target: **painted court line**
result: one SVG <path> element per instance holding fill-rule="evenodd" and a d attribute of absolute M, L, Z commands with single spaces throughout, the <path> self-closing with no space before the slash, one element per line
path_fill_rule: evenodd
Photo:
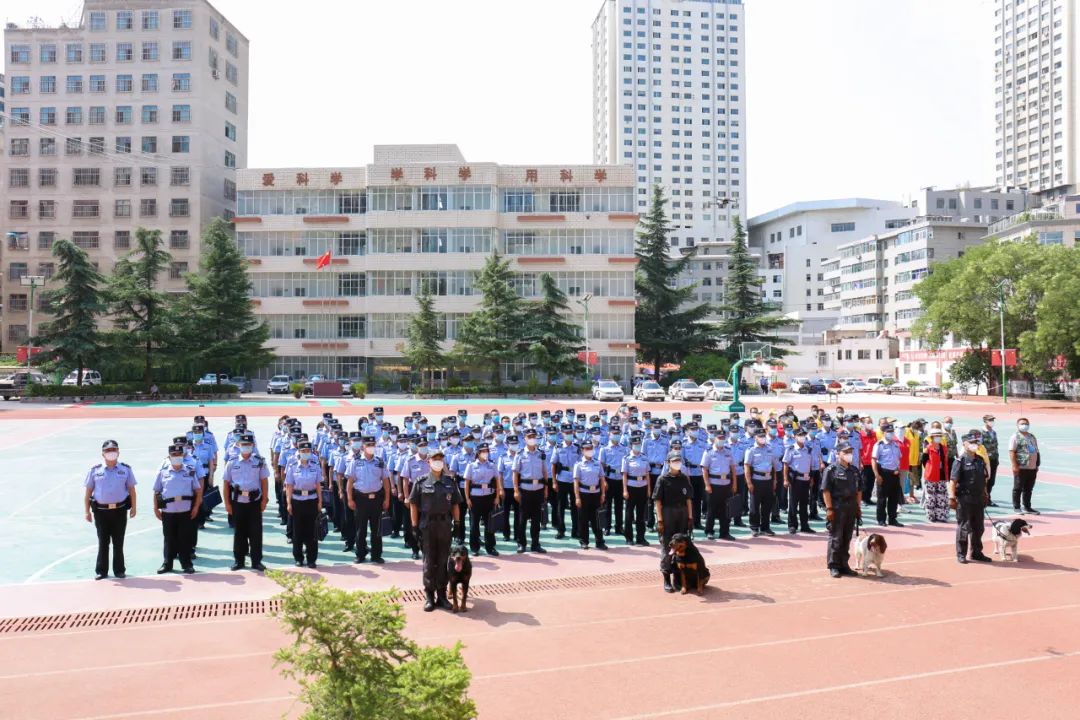
<path fill-rule="evenodd" d="M 805 636 L 753 643 L 647 656 L 641 656 L 573 665 L 565 665 L 529 670 L 475 676 L 473 680 L 488 680 L 569 671 L 575 671 L 643 662 L 648 662 L 779 646 L 794 644 L 868 635 L 879 633 L 938 626 L 973 621 L 1011 617 L 1079 608 L 1080 603 L 1049 607 L 969 616 L 916 623 L 887 626 L 835 633 Z"/>
<path fill-rule="evenodd" d="M 0 681 L 6 681 L 36 677 L 42 677 L 84 672 L 94 672 L 160 666 L 169 666 L 182 663 L 219 661 L 226 660 L 235 660 L 272 655 L 274 651 L 262 651 L 240 654 L 210 655 L 206 656 L 186 658 L 171 658 L 166 660 L 150 661 L 109 665 L 101 665 L 7 675 L 0 675 Z"/>
<path fill-rule="evenodd" d="M 295 700 L 295 696 L 291 695 L 279 696 L 227 702 L 205 704 L 168 708 L 161 708 L 149 710 L 125 712 L 121 713 L 73 718 L 70 720 L 118 720 L 124 718 L 129 718 L 166 715 L 203 710 L 246 706 Z"/>
<path fill-rule="evenodd" d="M 1070 658 L 1080 656 L 1080 650 L 982 664 L 957 667 L 934 671 L 875 679 L 854 683 L 817 688 L 794 692 L 754 697 L 738 700 L 672 710 L 651 712 L 643 715 L 621 716 L 612 720 L 648 720 L 652 718 L 686 714 L 803 697 L 915 680 L 920 680 L 972 671 L 991 669 Z"/>
<path fill-rule="evenodd" d="M 37 579 L 55 567 L 81 555 L 91 552 L 96 552 L 98 547 L 96 543 L 93 545 L 89 545 L 73 552 L 41 568 L 24 580 L 22 584 L 32 584 Z M 160 530 L 158 527 L 151 526 L 126 535 L 126 539 L 136 536 L 144 534 L 153 530 Z"/>

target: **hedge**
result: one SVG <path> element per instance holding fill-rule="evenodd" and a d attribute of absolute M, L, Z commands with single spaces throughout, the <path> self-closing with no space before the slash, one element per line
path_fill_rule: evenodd
<path fill-rule="evenodd" d="M 149 394 L 144 383 L 126 383 L 74 386 L 33 384 L 27 387 L 26 394 L 29 397 L 87 397 L 121 395 L 132 395 L 138 393 Z M 161 395 L 186 396 L 189 392 L 193 395 L 227 395 L 240 392 L 237 387 L 229 384 L 200 386 L 188 383 L 162 383 L 158 385 L 158 390 Z"/>
<path fill-rule="evenodd" d="M 525 386 L 457 386 L 459 387 L 425 389 L 416 393 L 418 395 L 498 395 L 504 396 L 511 395 L 590 395 L 590 390 L 584 387 L 546 386 L 533 387 Z"/>

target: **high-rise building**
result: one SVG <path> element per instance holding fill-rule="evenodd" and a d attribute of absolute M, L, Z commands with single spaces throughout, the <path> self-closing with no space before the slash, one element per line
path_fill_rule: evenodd
<path fill-rule="evenodd" d="M 181 291 L 183 273 L 198 268 L 201 229 L 215 216 L 233 216 L 236 197 L 236 169 L 247 163 L 248 40 L 206 0 L 86 0 L 76 27 L 7 26 L 4 37 L 8 79 L 6 152 L 0 160 L 7 236 L 2 262 L 3 301 L 2 340 L 6 348 L 24 342 L 28 332 L 28 299 L 19 279 L 27 274 L 50 277 L 56 268 L 50 251 L 56 238 L 68 238 L 84 249 L 104 274 L 132 247 L 137 227 L 160 230 L 172 259 L 165 289 Z"/>
<path fill-rule="evenodd" d="M 1076 73 L 1077 0 L 996 0 L 994 14 L 995 58 L 995 165 L 998 184 L 1023 187 L 1043 201 L 1055 200 L 1074 192 L 1079 180 L 1080 124 L 1076 104 L 1080 98 L 1080 74 Z"/>
<path fill-rule="evenodd" d="M 732 218 L 746 208 L 746 98 L 744 8 L 741 0 L 604 0 L 592 28 L 594 92 L 593 113 L 594 163 L 630 165 L 634 170 L 637 212 L 646 212 L 654 184 L 662 185 L 670 201 L 668 208 L 673 252 L 704 245 L 701 255 L 724 255 L 732 238 Z"/>
<path fill-rule="evenodd" d="M 634 249 L 636 220 L 633 170 L 624 166 L 511 166 L 467 161 L 455 145 L 375 146 L 374 163 L 361 168 L 276 168 L 240 170 L 236 225 L 238 246 L 249 259 L 256 311 L 269 326 L 276 359 L 261 375 L 288 374 L 297 377 L 314 374 L 391 382 L 411 370 L 402 357 L 410 316 L 417 311 L 415 296 L 425 284 L 431 291 L 450 349 L 463 319 L 479 305 L 473 276 L 496 250 L 512 261 L 519 294 L 530 301 L 541 297 L 540 275 L 550 273 L 569 299 L 572 322 L 587 334 L 595 375 L 629 381 L 634 374 Z M 507 381 L 526 380 L 531 372 L 525 360 L 502 368 Z M 316 267 L 327 252 L 331 255 L 322 268 Z"/>

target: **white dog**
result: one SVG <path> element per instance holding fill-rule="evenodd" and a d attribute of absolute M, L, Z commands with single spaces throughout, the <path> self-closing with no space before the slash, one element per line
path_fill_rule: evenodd
<path fill-rule="evenodd" d="M 856 544 L 855 561 L 860 573 L 865 576 L 873 565 L 877 577 L 882 577 L 881 567 L 887 547 L 886 539 L 881 535 L 874 532 L 860 537 Z"/>
<path fill-rule="evenodd" d="M 993 522 L 995 554 L 1004 562 L 1007 554 L 1011 554 L 1011 560 L 1016 563 L 1019 558 L 1019 541 L 1022 534 L 1030 534 L 1030 525 L 1024 519 L 1015 519 L 1011 521 L 1002 520 Z"/>

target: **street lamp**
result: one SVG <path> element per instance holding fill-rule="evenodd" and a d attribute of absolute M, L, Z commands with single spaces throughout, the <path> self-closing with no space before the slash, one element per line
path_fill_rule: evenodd
<path fill-rule="evenodd" d="M 592 293 L 587 293 L 580 299 L 576 302 L 584 308 L 584 331 L 585 353 L 586 384 L 588 384 L 590 379 L 589 362 L 589 303 L 593 297 Z"/>
<path fill-rule="evenodd" d="M 21 286 L 26 286 L 30 288 L 29 308 L 27 362 L 27 368 L 29 368 L 31 363 L 32 357 L 33 318 L 35 293 L 35 289 L 45 284 L 45 276 L 24 276 L 20 278 Z"/>
<path fill-rule="evenodd" d="M 1003 279 L 996 285 L 999 295 L 1000 344 L 1001 380 L 1003 404 L 1007 404 L 1006 358 L 1005 335 L 1004 327 L 1005 303 L 1007 294 L 1011 292 L 1011 282 L 1007 279 Z"/>

